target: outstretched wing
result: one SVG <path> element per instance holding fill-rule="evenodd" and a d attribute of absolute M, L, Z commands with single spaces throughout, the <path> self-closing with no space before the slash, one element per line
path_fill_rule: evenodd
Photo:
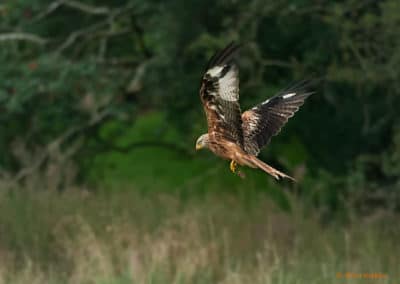
<path fill-rule="evenodd" d="M 208 128 L 208 132 L 213 135 L 234 142 L 243 147 L 243 135 L 241 127 L 242 123 L 239 101 L 239 83 L 238 70 L 232 61 L 235 54 L 239 46 L 232 43 L 216 54 L 209 61 L 206 72 L 203 76 L 200 91 L 200 95 L 207 118 Z"/>
<path fill-rule="evenodd" d="M 310 81 L 303 81 L 287 89 L 282 91 L 273 97 L 256 106 L 249 110 L 245 111 L 242 115 L 243 124 L 242 125 L 244 140 L 244 148 L 246 152 L 253 155 L 257 155 L 263 146 L 267 145 L 272 137 L 278 134 L 283 126 L 295 113 L 304 102 L 306 98 L 314 92 L 307 91 Z"/>

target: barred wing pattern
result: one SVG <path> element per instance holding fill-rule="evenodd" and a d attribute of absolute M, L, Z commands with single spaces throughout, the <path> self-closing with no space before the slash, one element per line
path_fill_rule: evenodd
<path fill-rule="evenodd" d="M 282 91 L 273 97 L 256 106 L 249 110 L 245 111 L 242 115 L 242 125 L 244 140 L 244 149 L 248 154 L 257 155 L 263 146 L 267 145 L 272 137 L 278 134 L 284 125 L 295 113 L 304 102 L 306 98 L 312 94 L 312 92 L 307 92 L 307 89 L 310 83 L 309 81 L 303 81 Z"/>
<path fill-rule="evenodd" d="M 244 143 L 243 138 L 241 112 L 239 102 L 239 86 L 238 69 L 232 62 L 234 56 L 239 47 L 232 43 L 224 49 L 213 56 L 208 65 L 207 70 L 202 80 L 200 91 L 200 95 L 207 118 L 208 128 L 208 134 L 231 141 L 243 147 Z"/>

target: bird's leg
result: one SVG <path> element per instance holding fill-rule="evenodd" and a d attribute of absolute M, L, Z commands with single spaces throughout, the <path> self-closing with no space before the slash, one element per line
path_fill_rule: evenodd
<path fill-rule="evenodd" d="M 237 163 L 233 160 L 231 160 L 230 166 L 230 170 L 234 173 L 236 174 L 237 167 Z"/>
<path fill-rule="evenodd" d="M 237 170 L 238 166 L 236 162 L 233 159 L 230 164 L 230 170 L 235 174 L 236 174 L 242 178 L 245 178 L 245 176 L 241 171 Z"/>

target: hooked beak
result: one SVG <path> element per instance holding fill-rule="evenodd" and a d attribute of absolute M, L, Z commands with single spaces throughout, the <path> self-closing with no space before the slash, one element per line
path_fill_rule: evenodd
<path fill-rule="evenodd" d="M 197 143 L 195 149 L 198 150 L 202 149 L 204 147 L 202 145 L 198 144 Z"/>

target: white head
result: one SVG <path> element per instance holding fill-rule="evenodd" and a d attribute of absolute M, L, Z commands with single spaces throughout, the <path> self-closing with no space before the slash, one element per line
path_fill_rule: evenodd
<path fill-rule="evenodd" d="M 199 150 L 203 148 L 208 148 L 209 141 L 209 137 L 208 133 L 202 135 L 197 139 L 196 144 L 196 150 Z"/>

